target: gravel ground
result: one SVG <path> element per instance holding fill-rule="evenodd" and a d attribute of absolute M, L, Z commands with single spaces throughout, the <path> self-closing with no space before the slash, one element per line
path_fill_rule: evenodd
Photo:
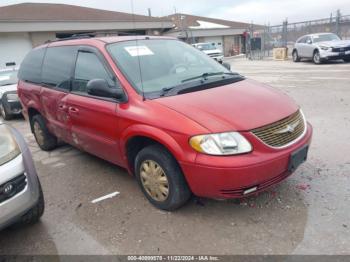
<path fill-rule="evenodd" d="M 91 155 L 79 151 L 69 146 L 63 146 L 49 153 L 41 151 L 37 146 L 26 122 L 22 118 L 7 122 L 20 130 L 27 140 L 31 149 L 42 184 L 46 200 L 46 211 L 40 223 L 32 226 L 16 229 L 10 229 L 0 232 L 0 254 L 189 254 L 350 254 L 350 153 L 350 63 L 335 62 L 323 65 L 314 65 L 308 62 L 299 63 L 270 61 L 248 61 L 243 59 L 231 60 L 232 71 L 237 71 L 248 77 L 269 84 L 286 93 L 297 101 L 314 128 L 314 135 L 308 161 L 297 170 L 295 174 L 280 184 L 257 196 L 238 201 L 192 200 L 183 208 L 173 213 L 157 210 L 146 201 L 133 178 L 123 170 Z M 91 200 L 116 191 L 121 193 L 115 197 L 92 205 Z"/>

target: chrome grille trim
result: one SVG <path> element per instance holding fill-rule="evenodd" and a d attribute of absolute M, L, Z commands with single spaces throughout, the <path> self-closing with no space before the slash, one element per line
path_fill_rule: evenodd
<path fill-rule="evenodd" d="M 290 146 L 298 141 L 303 138 L 307 131 L 307 123 L 304 115 L 301 109 L 287 117 L 271 124 L 251 130 L 251 133 L 255 135 L 261 142 L 268 146 L 272 148 L 279 149 L 284 148 Z M 291 125 L 296 124 L 297 120 L 301 120 L 301 124 L 298 124 L 293 132 L 284 136 L 277 137 L 279 136 L 271 132 L 278 130 L 283 129 L 283 126 Z"/>

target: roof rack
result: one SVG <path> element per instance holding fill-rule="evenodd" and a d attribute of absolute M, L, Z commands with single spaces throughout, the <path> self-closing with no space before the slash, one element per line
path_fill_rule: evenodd
<path fill-rule="evenodd" d="M 54 40 L 48 40 L 44 43 L 50 43 L 54 42 L 70 40 L 79 39 L 85 39 L 92 38 L 96 36 L 96 33 L 83 33 L 81 34 L 74 34 L 68 37 L 61 38 Z"/>

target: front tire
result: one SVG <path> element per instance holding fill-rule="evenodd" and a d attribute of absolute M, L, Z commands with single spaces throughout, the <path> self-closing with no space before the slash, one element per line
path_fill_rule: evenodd
<path fill-rule="evenodd" d="M 5 120 L 11 120 L 13 117 L 13 115 L 9 113 L 5 107 L 4 106 L 2 102 L 0 102 L 0 113 L 4 119 Z"/>
<path fill-rule="evenodd" d="M 35 115 L 32 119 L 31 123 L 33 132 L 38 145 L 42 150 L 46 151 L 50 151 L 56 148 L 57 146 L 57 138 L 52 134 L 51 134 L 46 125 L 46 123 L 44 119 L 41 115 Z"/>
<path fill-rule="evenodd" d="M 22 225 L 34 224 L 35 223 L 39 221 L 43 214 L 44 213 L 45 205 L 44 197 L 40 182 L 38 182 L 39 184 L 39 197 L 38 201 L 35 206 L 31 209 L 24 215 L 22 217 L 20 222 L 18 222 Z"/>
<path fill-rule="evenodd" d="M 343 61 L 349 63 L 350 62 L 350 58 L 344 58 Z"/>
<path fill-rule="evenodd" d="M 135 160 L 135 172 L 136 178 L 146 198 L 156 207 L 163 210 L 172 211 L 184 205 L 189 200 L 191 193 L 183 174 L 175 158 L 163 147 L 159 145 L 152 145 L 147 147 L 146 147 L 139 152 Z"/>
<path fill-rule="evenodd" d="M 313 55 L 313 62 L 316 64 L 321 64 L 322 62 L 320 55 L 320 52 L 317 50 L 316 50 Z"/>
<path fill-rule="evenodd" d="M 299 58 L 297 50 L 294 50 L 292 54 L 293 62 L 300 62 L 300 56 Z"/>

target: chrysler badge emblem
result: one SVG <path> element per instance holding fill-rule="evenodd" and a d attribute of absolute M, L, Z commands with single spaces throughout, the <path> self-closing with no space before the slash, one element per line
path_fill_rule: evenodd
<path fill-rule="evenodd" d="M 299 124 L 299 121 L 296 122 L 292 124 L 289 124 L 284 128 L 274 132 L 274 134 L 280 134 L 289 133 L 293 133 L 295 129 Z"/>

